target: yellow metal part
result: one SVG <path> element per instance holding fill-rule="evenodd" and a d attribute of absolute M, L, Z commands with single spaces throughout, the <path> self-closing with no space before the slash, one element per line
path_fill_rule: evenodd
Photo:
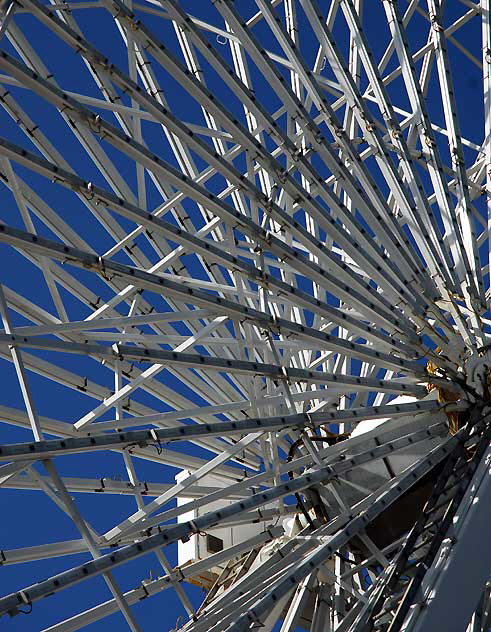
<path fill-rule="evenodd" d="M 427 387 L 428 393 L 436 389 L 438 392 L 438 402 L 443 404 L 458 401 L 459 396 L 453 392 L 446 389 L 440 386 L 433 384 L 429 380 Z M 457 411 L 445 411 L 449 424 L 449 432 L 452 436 L 460 429 L 460 413 Z M 439 368 L 435 363 L 430 360 L 427 364 L 426 368 L 428 375 L 436 375 Z"/>

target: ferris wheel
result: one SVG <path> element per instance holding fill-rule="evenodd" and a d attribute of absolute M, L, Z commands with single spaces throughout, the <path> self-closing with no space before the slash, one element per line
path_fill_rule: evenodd
<path fill-rule="evenodd" d="M 491 295 L 489 263 L 491 219 L 491 0 L 22 0 L 0 1 L 0 166 L 1 206 L 0 347 L 2 378 L 0 459 L 2 591 L 0 617 L 14 630 L 171 630 L 183 632 L 308 631 L 312 632 L 485 631 L 491 629 L 491 482 Z"/>

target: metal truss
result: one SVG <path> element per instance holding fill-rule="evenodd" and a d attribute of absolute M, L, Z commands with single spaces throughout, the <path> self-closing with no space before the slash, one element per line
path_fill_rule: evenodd
<path fill-rule="evenodd" d="M 0 485 L 5 502 L 6 542 L 0 542 L 0 565 L 6 567 L 0 617 L 24 617 L 25 629 L 64 632 L 102 621 L 112 629 L 224 632 L 255 630 L 290 632 L 449 631 L 486 632 L 491 624 L 491 549 L 488 542 L 491 389 L 490 238 L 491 216 L 491 0 L 210 0 L 0 0 L 0 252 L 0 352 L 4 398 L 0 405 Z"/>

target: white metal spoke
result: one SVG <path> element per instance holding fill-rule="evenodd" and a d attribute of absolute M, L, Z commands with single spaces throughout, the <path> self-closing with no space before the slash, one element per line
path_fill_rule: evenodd
<path fill-rule="evenodd" d="M 440 619 L 446 630 L 484 632 L 489 616 L 487 546 L 472 578 L 446 613 L 443 605 L 488 511 L 472 500 L 488 493 L 485 474 L 491 436 L 491 318 L 490 314 L 491 158 L 491 25 L 489 0 L 379 0 L 257 0 L 253 2 L 162 0 L 0 0 L 0 189 L 0 248 L 4 262 L 0 280 L 0 363 L 6 400 L 0 403 L 0 493 L 10 497 L 5 519 L 10 539 L 0 553 L 7 574 L 27 569 L 25 582 L 5 583 L 0 615 L 20 616 L 44 631 L 78 630 L 97 622 L 116 630 L 161 627 L 188 632 L 236 632 L 256 629 L 321 632 L 399 632 L 411 628 L 425 631 Z M 28 539 L 17 536 L 16 521 L 25 520 L 28 492 L 47 503 Z M 39 608 L 38 601 L 69 588 L 62 611 Z M 175 612 L 167 608 L 168 588 L 176 593 Z M 156 625 L 151 618 L 152 603 L 164 614 Z M 98 595 L 97 580 L 110 589 Z"/>

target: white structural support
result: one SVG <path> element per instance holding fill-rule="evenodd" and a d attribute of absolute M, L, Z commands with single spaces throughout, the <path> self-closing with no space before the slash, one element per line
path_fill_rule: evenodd
<path fill-rule="evenodd" d="M 0 617 L 23 617 L 26 629 L 65 632 L 98 623 L 114 630 L 232 631 L 385 632 L 444 629 L 488 632 L 491 607 L 486 539 L 491 399 L 491 21 L 489 0 L 201 0 L 0 0 L 0 373 L 0 492 L 5 499 L 5 542 L 0 543 L 0 565 L 5 565 Z M 457 587 L 472 563 L 472 578 Z"/>
<path fill-rule="evenodd" d="M 444 541 L 433 568 L 429 570 L 427 579 L 422 586 L 419 606 L 412 611 L 402 629 L 421 630 L 430 629 L 432 625 L 444 625 L 447 630 L 457 631 L 465 628 L 476 608 L 475 597 L 486 583 L 489 577 L 486 567 L 489 563 L 490 551 L 487 542 L 482 541 L 481 535 L 489 523 L 489 473 L 490 451 L 488 450 L 481 463 L 454 519 L 454 523 L 448 537 Z M 473 574 L 467 572 L 469 561 L 478 554 L 483 563 L 475 566 Z M 450 596 L 457 590 L 459 595 L 458 603 L 454 603 Z M 468 578 L 464 585 L 459 583 L 458 579 L 463 573 Z"/>

